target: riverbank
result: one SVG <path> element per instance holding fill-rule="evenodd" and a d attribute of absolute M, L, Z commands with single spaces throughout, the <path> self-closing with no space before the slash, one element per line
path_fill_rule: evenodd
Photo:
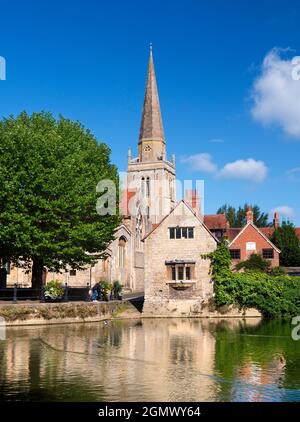
<path fill-rule="evenodd" d="M 236 307 L 230 306 L 223 309 L 213 310 L 204 309 L 199 313 L 190 313 L 183 312 L 183 309 L 178 309 L 176 314 L 173 309 L 169 314 L 163 313 L 157 308 L 148 313 L 142 313 L 144 297 L 138 296 L 126 299 L 122 301 L 98 302 L 76 302 L 48 303 L 26 302 L 14 304 L 0 303 L 0 317 L 4 318 L 6 326 L 21 326 L 44 325 L 49 325 L 96 322 L 107 320 L 119 319 L 156 318 L 172 318 L 176 317 L 185 318 L 213 319 L 224 318 L 261 318 L 261 314 L 257 310 L 253 309 L 241 310 Z"/>
<path fill-rule="evenodd" d="M 142 308 L 143 297 L 135 297 L 121 301 L 96 302 L 38 303 L 34 302 L 26 303 L 26 302 L 14 304 L 0 303 L 0 317 L 4 318 L 6 326 L 42 325 L 79 323 L 86 322 L 94 322 L 117 318 L 121 313 L 123 318 L 135 318 L 140 315 L 140 311 L 136 308 Z"/>

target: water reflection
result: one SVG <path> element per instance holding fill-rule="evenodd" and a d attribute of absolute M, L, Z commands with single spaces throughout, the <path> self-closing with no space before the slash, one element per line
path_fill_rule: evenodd
<path fill-rule="evenodd" d="M 11 328 L 7 330 L 7 340 L 0 342 L 0 400 L 119 401 L 271 401 L 300 400 L 300 364 L 299 344 L 290 338 L 290 325 L 276 322 L 261 322 L 257 320 L 229 320 L 215 321 L 192 319 L 146 319 L 142 321 L 116 321 L 105 324 L 101 323 L 42 327 Z"/>

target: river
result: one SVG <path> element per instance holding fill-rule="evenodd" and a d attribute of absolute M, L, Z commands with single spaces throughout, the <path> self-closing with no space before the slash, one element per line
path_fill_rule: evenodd
<path fill-rule="evenodd" d="M 275 321 L 246 320 L 156 319 L 119 320 L 99 323 L 6 328 L 6 340 L 0 341 L 0 400 L 53 401 L 251 401 L 300 401 L 300 341 L 291 340 L 291 324 Z"/>

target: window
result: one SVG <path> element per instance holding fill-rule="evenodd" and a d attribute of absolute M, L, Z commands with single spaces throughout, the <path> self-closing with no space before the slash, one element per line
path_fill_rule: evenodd
<path fill-rule="evenodd" d="M 272 249 L 263 249 L 262 251 L 262 255 L 263 259 L 273 259 L 274 257 L 274 250 Z"/>
<path fill-rule="evenodd" d="M 141 192 L 143 196 L 145 192 L 145 181 L 144 177 L 142 177 L 141 182 Z"/>
<path fill-rule="evenodd" d="M 184 273 L 184 267 L 181 265 L 179 265 L 178 268 L 178 280 L 183 280 L 184 276 L 183 277 Z"/>
<path fill-rule="evenodd" d="M 187 232 L 188 234 L 187 229 L 187 227 L 183 227 L 182 230 L 182 236 L 183 238 L 187 238 Z"/>
<path fill-rule="evenodd" d="M 72 269 L 70 271 L 70 276 L 76 276 L 76 270 Z"/>
<path fill-rule="evenodd" d="M 183 280 L 189 281 L 194 279 L 196 277 L 194 276 L 195 270 L 195 265 L 194 263 L 190 263 L 170 264 L 171 263 L 167 264 L 168 275 L 168 279 L 174 281 L 185 281 Z"/>
<path fill-rule="evenodd" d="M 146 182 L 146 193 L 147 197 L 150 197 L 150 179 L 151 178 L 147 177 Z"/>
<path fill-rule="evenodd" d="M 150 208 L 151 207 L 147 206 L 146 211 L 147 219 L 150 219 Z"/>
<path fill-rule="evenodd" d="M 190 227 L 189 229 L 188 227 L 188 238 L 194 238 L 194 228 Z"/>
<path fill-rule="evenodd" d="M 123 237 L 122 236 L 119 240 L 118 250 L 119 254 L 119 268 L 124 268 L 125 266 L 125 255 L 126 239 Z"/>
<path fill-rule="evenodd" d="M 246 250 L 249 251 L 256 251 L 256 242 L 247 242 L 246 245 Z"/>
<path fill-rule="evenodd" d="M 180 238 L 189 239 L 194 238 L 194 228 L 192 227 L 177 227 L 173 228 L 169 228 L 169 235 L 170 239 L 182 239 Z"/>
<path fill-rule="evenodd" d="M 169 228 L 170 239 L 175 239 L 175 228 Z"/>
<path fill-rule="evenodd" d="M 241 257 L 240 253 L 240 249 L 231 249 L 230 252 L 231 258 L 234 259 L 240 259 Z"/>

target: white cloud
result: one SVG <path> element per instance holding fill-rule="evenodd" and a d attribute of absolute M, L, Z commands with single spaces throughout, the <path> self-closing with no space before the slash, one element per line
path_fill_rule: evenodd
<path fill-rule="evenodd" d="M 287 175 L 290 180 L 293 181 L 299 181 L 300 179 L 300 167 L 296 167 L 298 168 L 294 168 L 287 171 Z"/>
<path fill-rule="evenodd" d="M 228 163 L 219 171 L 218 176 L 222 178 L 237 179 L 241 179 L 251 181 L 256 183 L 261 182 L 264 180 L 267 174 L 267 167 L 264 162 L 255 160 L 251 158 L 244 160 L 238 160 L 234 162 Z"/>
<path fill-rule="evenodd" d="M 214 143 L 223 143 L 224 141 L 224 139 L 220 138 L 212 138 L 214 139 L 210 139 L 209 142 Z"/>
<path fill-rule="evenodd" d="M 270 214 L 273 215 L 274 215 L 275 212 L 279 213 L 280 216 L 291 218 L 295 216 L 295 210 L 292 208 L 286 205 L 281 205 L 283 206 L 279 206 L 271 210 Z"/>
<path fill-rule="evenodd" d="M 192 171 L 199 171 L 211 173 L 217 171 L 217 166 L 213 161 L 211 155 L 207 153 L 201 153 L 193 155 L 181 158 L 181 162 L 188 165 Z"/>
<path fill-rule="evenodd" d="M 254 82 L 252 93 L 254 102 L 252 110 L 252 114 L 255 119 L 265 125 L 275 124 L 282 128 L 284 132 L 290 136 L 300 139 L 300 79 L 294 76 L 299 74 L 297 70 L 299 67 L 297 60 L 289 59 L 284 59 L 279 55 L 285 50 L 274 48 L 266 55 L 263 62 L 261 74 Z"/>

